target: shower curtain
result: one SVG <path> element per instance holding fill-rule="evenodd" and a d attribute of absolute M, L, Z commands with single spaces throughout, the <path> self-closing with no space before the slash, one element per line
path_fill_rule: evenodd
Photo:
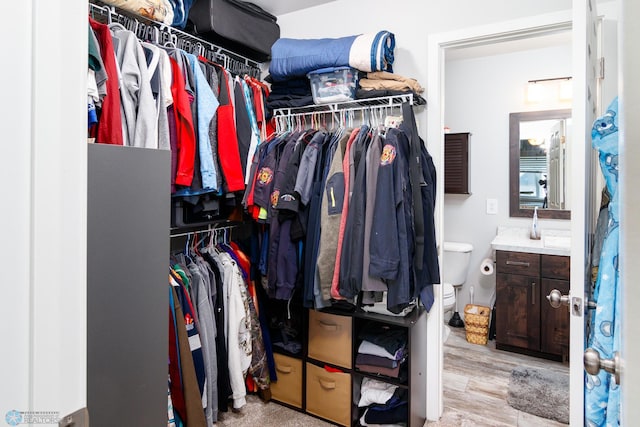
<path fill-rule="evenodd" d="M 592 326 L 588 341 L 588 346 L 598 351 L 601 358 L 612 358 L 615 352 L 620 351 L 620 293 L 622 284 L 618 269 L 619 241 L 619 233 L 618 154 L 618 103 L 616 97 L 608 108 L 605 114 L 595 121 L 592 130 L 592 144 L 594 149 L 598 151 L 600 166 L 606 182 L 606 186 L 611 198 L 608 207 L 608 221 L 602 246 L 597 277 L 593 296 L 593 300 L 597 303 L 597 308 L 592 315 Z M 613 376 L 602 369 L 596 376 L 585 373 L 585 414 L 587 427 L 619 426 L 620 394 L 619 385 L 615 383 Z"/>

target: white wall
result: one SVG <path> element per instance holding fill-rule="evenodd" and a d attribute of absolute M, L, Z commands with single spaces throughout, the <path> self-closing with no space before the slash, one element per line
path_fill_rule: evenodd
<path fill-rule="evenodd" d="M 490 64 L 474 63 L 467 69 L 484 66 L 485 70 L 451 85 L 449 73 L 463 74 L 465 64 L 446 66 L 446 123 L 453 132 L 471 131 L 471 181 L 472 197 L 446 195 L 444 215 L 444 239 L 470 241 L 475 247 L 468 284 L 474 284 L 476 303 L 488 303 L 495 286 L 495 277 L 480 276 L 478 270 L 481 259 L 492 255 L 489 244 L 495 233 L 498 225 L 527 226 L 527 219 L 510 219 L 508 215 L 508 113 L 546 108 L 571 108 L 570 103 L 555 106 L 532 106 L 523 104 L 524 81 L 543 77 L 571 75 L 571 46 L 567 44 L 563 49 L 544 53 L 556 58 L 551 65 L 531 60 L 524 54 L 496 65 L 492 70 Z M 531 0 L 507 3 L 497 0 L 479 2 L 470 0 L 452 2 L 434 1 L 425 2 L 406 0 L 394 1 L 391 13 L 388 1 L 374 0 L 364 3 L 351 0 L 339 0 L 323 5 L 279 16 L 282 37 L 301 38 L 338 37 L 385 29 L 394 33 L 396 38 L 394 73 L 415 78 L 425 87 L 427 76 L 427 39 L 428 35 L 571 9 L 571 0 Z M 612 20 L 608 17 L 615 11 L 614 2 L 604 2 L 597 7 L 608 15 L 605 21 L 605 43 L 615 43 L 615 15 Z M 614 54 L 607 66 L 611 72 L 604 85 L 605 97 L 612 92 L 610 86 L 615 84 L 616 58 Z M 499 199 L 499 214 L 491 216 L 485 214 L 485 200 L 489 197 Z M 569 221 L 541 220 L 542 228 L 569 229 Z M 426 111 L 416 114 L 420 133 L 426 138 Z M 436 160 L 440 156 L 437 142 L 427 140 L 427 147 Z M 496 107 L 503 111 L 499 118 L 487 121 L 483 113 L 495 111 Z M 494 92 L 494 86 L 508 82 L 511 87 L 503 92 Z M 460 308 L 468 299 L 468 290 L 461 292 Z M 528 64 L 529 73 L 514 67 L 514 64 Z M 437 165 L 439 178 L 443 176 L 441 165 Z M 492 168 L 483 167 L 490 158 Z M 429 88 L 426 88 L 426 97 L 429 102 Z M 482 226 L 478 228 L 476 220 L 481 220 Z"/>
<path fill-rule="evenodd" d="M 460 195 L 446 194 L 444 200 L 444 240 L 470 242 L 474 247 L 467 281 L 459 292 L 458 306 L 461 315 L 465 304 L 469 302 L 469 287 L 474 286 L 474 300 L 476 304 L 489 305 L 495 288 L 495 275 L 485 276 L 480 273 L 480 264 L 485 257 L 494 258 L 490 243 L 495 236 L 498 226 L 528 227 L 531 220 L 527 218 L 509 218 L 509 113 L 528 111 L 571 108 L 571 102 L 561 102 L 538 104 L 527 103 L 525 99 L 525 87 L 528 80 L 566 76 L 572 75 L 571 42 L 565 42 L 559 46 L 467 59 L 448 61 L 445 66 L 445 123 L 453 132 L 471 132 L 469 159 L 471 195 Z M 541 229 L 549 228 L 569 230 L 570 222 L 565 220 L 539 220 Z M 486 213 L 486 198 L 498 199 L 498 215 L 490 215 Z"/>
<path fill-rule="evenodd" d="M 31 2 L 10 2 L 6 11 L 13 18 L 0 27 L 3 40 L 13 40 L 5 45 L 7 58 L 12 58 L 13 67 L 3 67 L 0 73 L 3 81 L 12 83 L 3 85 L 4 97 L 13 101 L 0 103 L 0 133 L 2 137 L 3 159 L 8 159 L 0 169 L 1 190 L 0 195 L 2 201 L 0 215 L 4 229 L 0 247 L 0 257 L 11 272 L 0 279 L 3 305 L 0 311 L 0 336 L 3 340 L 0 373 L 3 383 L 0 387 L 0 419 L 4 422 L 6 413 L 11 409 L 24 410 L 28 408 L 29 397 L 30 267 L 30 233 L 29 212 L 31 179 L 30 174 L 30 122 L 31 100 L 29 91 L 32 65 L 30 48 L 31 42 L 30 22 L 31 16 Z"/>
<path fill-rule="evenodd" d="M 501 0 L 487 0 L 480 2 L 474 0 L 440 1 L 397 0 L 392 2 L 385 0 L 371 0 L 366 2 L 351 0 L 339 0 L 308 9 L 279 16 L 278 20 L 282 37 L 297 38 L 312 38 L 339 37 L 382 30 L 387 30 L 394 33 L 396 41 L 394 72 L 404 76 L 415 78 L 425 87 L 427 77 L 427 35 L 457 29 L 503 21 L 561 10 L 571 9 L 571 0 L 530 0 L 514 2 L 505 2 Z M 422 136 L 426 138 L 426 112 L 417 115 L 418 128 Z M 436 159 L 438 155 L 437 148 L 427 141 L 427 146 Z M 428 87 L 426 93 L 428 101 Z"/>
<path fill-rule="evenodd" d="M 4 227 L 0 257 L 5 267 L 2 282 L 2 308 L 0 312 L 0 336 L 2 340 L 2 363 L 0 367 L 0 419 L 4 420 L 8 410 L 58 412 L 62 416 L 86 405 L 86 121 L 87 3 L 60 0 L 7 2 L 5 11 L 11 18 L 0 27 L 1 39 L 5 41 L 5 53 L 11 65 L 0 69 L 0 78 L 4 83 L 0 130 L 3 142 L 2 188 L 0 218 Z"/>
<path fill-rule="evenodd" d="M 385 29 L 394 33 L 396 41 L 394 73 L 415 78 L 425 87 L 427 77 L 427 39 L 429 35 L 459 29 L 570 9 L 572 1 L 532 0 L 507 3 L 497 0 L 479 2 L 471 0 L 451 2 L 426 2 L 403 0 L 393 2 L 392 12 L 388 1 L 374 0 L 365 3 L 348 0 L 340 0 L 305 10 L 278 16 L 282 37 L 307 38 L 338 37 Z M 460 230 L 460 232 L 445 232 L 446 239 L 470 241 L 477 247 L 472 262 L 476 272 L 482 258 L 488 255 L 488 243 L 495 232 L 498 221 L 491 221 L 474 231 L 475 237 L 469 239 L 465 224 L 478 224 L 468 219 L 470 213 L 474 219 L 481 213 L 483 222 L 487 219 L 484 207 L 486 196 L 499 198 L 500 219 L 507 210 L 508 174 L 508 113 L 501 124 L 491 122 L 489 130 L 484 131 L 486 136 L 492 128 L 501 128 L 505 134 L 500 138 L 494 133 L 492 144 L 505 143 L 503 151 L 490 154 L 497 158 L 503 170 L 493 169 L 494 176 L 488 179 L 482 178 L 482 168 L 472 164 L 472 190 L 478 194 L 466 201 L 445 198 L 448 207 L 465 206 L 452 220 L 448 215 L 456 209 L 445 210 L 445 227 L 449 230 Z M 470 131 L 474 133 L 471 140 L 472 156 L 481 155 L 475 147 L 480 147 L 481 127 L 474 123 L 446 122 L 455 131 Z M 476 285 L 476 302 L 487 301 L 496 282 L 484 277 L 480 287 L 488 292 L 480 291 Z M 491 89 L 485 78 L 476 78 L 469 81 L 465 87 L 474 86 L 476 90 Z M 426 139 L 426 111 L 417 113 L 418 128 L 422 136 Z M 467 108 L 465 116 L 478 116 L 478 111 L 487 111 L 487 104 L 473 103 L 473 110 Z M 440 148 L 437 141 L 427 141 L 427 147 L 436 160 L 440 157 Z M 559 75 L 571 75 L 570 53 L 565 52 L 563 73 Z M 505 77 L 494 69 L 490 81 L 500 81 Z M 524 111 L 512 101 L 505 111 Z M 534 75 L 519 78 L 519 83 L 538 76 Z M 439 178 L 443 176 L 441 165 L 436 164 Z M 447 88 L 447 105 L 452 105 Z M 487 101 L 494 105 L 492 96 L 487 96 Z M 429 88 L 426 88 L 426 97 L 429 102 Z M 554 224 L 554 228 L 563 227 L 562 223 Z M 491 184 L 493 188 L 485 188 L 485 182 Z M 461 292 L 465 299 L 468 292 Z"/>

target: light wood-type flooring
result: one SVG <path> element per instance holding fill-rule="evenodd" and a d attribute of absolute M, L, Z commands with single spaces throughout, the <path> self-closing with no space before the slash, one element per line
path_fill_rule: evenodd
<path fill-rule="evenodd" d="M 495 341 L 488 341 L 487 345 L 470 344 L 466 341 L 464 328 L 452 328 L 444 347 L 444 372 L 443 376 L 444 402 L 444 412 L 439 422 L 426 422 L 424 427 L 450 427 L 515 426 L 522 427 L 567 426 L 555 421 L 542 418 L 512 408 L 507 402 L 507 393 L 510 375 L 513 368 L 519 365 L 534 367 L 544 367 L 561 372 L 568 373 L 569 365 L 495 349 Z"/>

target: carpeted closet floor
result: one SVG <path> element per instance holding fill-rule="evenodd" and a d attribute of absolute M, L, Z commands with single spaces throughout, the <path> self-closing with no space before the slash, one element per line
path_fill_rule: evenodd
<path fill-rule="evenodd" d="M 265 403 L 257 395 L 249 395 L 247 398 L 247 403 L 239 413 L 232 412 L 222 413 L 219 414 L 219 420 L 216 426 L 222 427 L 318 427 L 331 426 L 331 424 L 273 402 Z"/>

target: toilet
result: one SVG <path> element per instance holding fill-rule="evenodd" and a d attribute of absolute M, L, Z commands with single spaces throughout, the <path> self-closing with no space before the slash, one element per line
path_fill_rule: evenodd
<path fill-rule="evenodd" d="M 445 320 L 449 321 L 448 320 L 447 313 L 453 314 L 452 310 L 455 308 L 455 304 L 456 300 L 454 287 L 451 283 L 445 282 L 442 287 L 443 303 L 444 310 L 443 311 L 445 314 Z"/>
<path fill-rule="evenodd" d="M 447 318 L 447 314 L 453 310 L 452 316 L 449 320 L 448 325 L 455 327 L 461 327 L 465 325 L 458 313 L 457 300 L 457 292 L 466 280 L 473 246 L 469 243 L 459 242 L 445 242 L 443 246 L 444 251 L 443 256 L 443 283 L 442 290 L 445 319 Z M 445 336 L 448 336 L 448 329 L 445 329 Z"/>

